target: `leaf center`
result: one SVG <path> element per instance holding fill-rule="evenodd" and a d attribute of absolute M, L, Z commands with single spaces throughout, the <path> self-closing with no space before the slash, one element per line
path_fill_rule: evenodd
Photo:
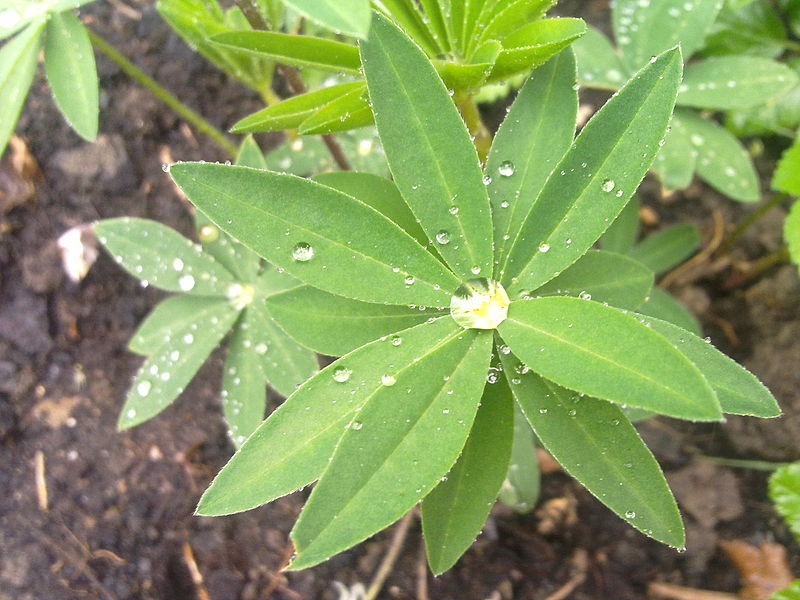
<path fill-rule="evenodd" d="M 458 288 L 452 297 L 450 307 L 452 317 L 459 325 L 465 328 L 484 329 L 494 329 L 506 319 L 510 302 L 508 294 L 500 283 L 487 278 L 477 278 L 466 281 Z"/>

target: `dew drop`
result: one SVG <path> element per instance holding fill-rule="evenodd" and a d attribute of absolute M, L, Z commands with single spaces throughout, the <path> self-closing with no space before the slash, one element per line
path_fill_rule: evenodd
<path fill-rule="evenodd" d="M 636 513 L 633 511 L 626 511 L 625 516 L 628 519 L 632 519 L 636 517 Z"/>
<path fill-rule="evenodd" d="M 174 270 L 178 271 L 182 271 L 184 268 L 184 262 L 179 258 L 175 258 L 172 263 L 172 266 Z"/>
<path fill-rule="evenodd" d="M 214 226 L 206 224 L 206 225 L 201 226 L 198 232 L 198 236 L 201 242 L 208 243 L 216 242 L 219 238 L 219 230 Z"/>
<path fill-rule="evenodd" d="M 343 383 L 349 380 L 352 374 L 352 370 L 346 367 L 340 367 L 334 370 L 333 377 L 334 381 L 339 383 Z"/>
<path fill-rule="evenodd" d="M 450 233 L 445 230 L 441 230 L 436 234 L 435 238 L 437 242 L 442 245 L 446 245 L 450 243 Z"/>
<path fill-rule="evenodd" d="M 492 182 L 493 181 L 491 176 L 487 175 L 486 174 L 483 178 L 483 184 L 487 186 L 491 184 Z"/>
<path fill-rule="evenodd" d="M 416 280 L 415 281 L 415 277 L 411 275 L 407 275 L 404 280 L 404 283 L 409 286 L 414 284 Z"/>
<path fill-rule="evenodd" d="M 503 161 L 498 168 L 499 174 L 504 177 L 509 177 L 515 174 L 515 165 L 510 161 Z"/>
<path fill-rule="evenodd" d="M 195 280 L 193 276 L 187 274 L 182 276 L 178 280 L 178 285 L 181 290 L 185 292 L 192 290 L 195 286 Z"/>
<path fill-rule="evenodd" d="M 268 348 L 266 344 L 262 342 L 262 343 L 257 344 L 254 348 L 255 352 L 260 355 L 265 355 L 268 349 Z"/>
<path fill-rule="evenodd" d="M 388 387 L 395 385 L 397 379 L 393 376 L 388 374 L 385 374 L 381 376 L 381 384 Z"/>
<path fill-rule="evenodd" d="M 481 267 L 477 266 L 473 266 L 470 270 L 472 274 L 476 275 L 480 274 L 481 270 Z"/>
<path fill-rule="evenodd" d="M 127 418 L 132 420 L 133 419 L 136 417 L 136 413 L 137 414 L 135 409 L 129 409 L 126 413 Z"/>
<path fill-rule="evenodd" d="M 188 333 L 184 335 L 182 339 L 185 344 L 192 344 L 194 340 L 194 336 L 190 333 Z"/>
<path fill-rule="evenodd" d="M 309 243 L 301 242 L 296 244 L 292 251 L 292 257 L 295 261 L 302 262 L 306 262 L 311 260 L 314 256 L 314 251 L 313 247 Z"/>
<path fill-rule="evenodd" d="M 396 347 L 401 345 L 403 341 L 401 336 L 392 336 L 390 339 L 391 346 L 392 345 Z"/>
<path fill-rule="evenodd" d="M 542 253 L 547 253 L 550 249 L 550 245 L 546 243 L 543 243 L 538 246 L 538 251 Z"/>
<path fill-rule="evenodd" d="M 613 191 L 616 185 L 614 181 L 610 179 L 607 179 L 603 181 L 601 188 L 604 192 L 609 192 Z"/>
<path fill-rule="evenodd" d="M 353 421 L 351 424 L 351 429 L 355 430 L 357 431 L 362 429 L 363 425 L 362 423 L 357 421 Z"/>
<path fill-rule="evenodd" d="M 152 387 L 150 381 L 142 381 L 137 384 L 136 390 L 138 395 L 142 397 L 146 397 L 149 393 Z"/>
<path fill-rule="evenodd" d="M 452 215 L 457 215 L 459 212 L 459 207 L 455 206 L 451 206 L 448 210 L 448 212 Z"/>

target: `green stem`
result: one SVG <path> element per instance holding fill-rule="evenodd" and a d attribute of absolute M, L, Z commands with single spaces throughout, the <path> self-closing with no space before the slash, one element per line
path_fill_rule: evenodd
<path fill-rule="evenodd" d="M 237 148 L 221 131 L 183 103 L 175 96 L 162 87 L 153 79 L 141 70 L 96 33 L 89 29 L 89 35 L 93 46 L 118 65 L 121 70 L 144 87 L 171 109 L 191 124 L 199 131 L 213 140 L 232 157 L 236 156 Z"/>
<path fill-rule="evenodd" d="M 738 224 L 728 237 L 721 243 L 718 253 L 725 254 L 732 246 L 744 233 L 750 227 L 762 218 L 771 209 L 787 200 L 790 196 L 785 193 L 779 193 L 774 196 L 767 202 L 752 212 Z"/>
<path fill-rule="evenodd" d="M 467 92 L 459 92 L 454 95 L 454 101 L 462 116 L 473 139 L 481 163 L 485 163 L 492 143 L 492 136 L 482 119 L 478 108 L 472 96 Z"/>
<path fill-rule="evenodd" d="M 775 462 L 755 460 L 731 459 L 726 458 L 702 455 L 697 454 L 695 458 L 723 466 L 738 468 L 745 468 L 754 470 L 769 471 L 774 471 L 790 463 Z"/>

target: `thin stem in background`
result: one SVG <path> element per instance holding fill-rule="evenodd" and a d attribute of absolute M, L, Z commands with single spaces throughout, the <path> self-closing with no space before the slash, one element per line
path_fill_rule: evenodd
<path fill-rule="evenodd" d="M 188 107 L 175 96 L 169 92 L 125 57 L 110 44 L 96 33 L 87 27 L 92 45 L 115 63 L 123 72 L 143 86 L 171 109 L 191 124 L 200 132 L 208 136 L 220 146 L 230 157 L 235 157 L 237 153 L 237 148 L 222 132 L 196 112 Z"/>
<path fill-rule="evenodd" d="M 745 232 L 750 227 L 761 219 L 770 210 L 774 207 L 781 204 L 791 197 L 785 193 L 780 193 L 773 196 L 770 200 L 753 211 L 737 225 L 728 237 L 720 244 L 719 253 L 726 253 L 732 246 Z"/>
<path fill-rule="evenodd" d="M 409 528 L 413 520 L 414 512 L 414 508 L 405 514 L 399 522 L 392 537 L 389 548 L 374 578 L 369 587 L 365 596 L 365 600 L 375 600 L 383 586 L 386 579 L 393 568 L 408 533 Z"/>

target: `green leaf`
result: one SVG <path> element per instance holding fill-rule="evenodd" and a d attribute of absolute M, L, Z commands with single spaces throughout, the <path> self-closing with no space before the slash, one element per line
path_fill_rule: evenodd
<path fill-rule="evenodd" d="M 776 510 L 786 521 L 796 538 L 800 539 L 800 461 L 779 468 L 769 479 L 769 495 L 775 505 Z"/>
<path fill-rule="evenodd" d="M 204 251 L 227 269 L 239 280 L 246 283 L 252 283 L 257 276 L 260 266 L 260 258 L 252 251 L 221 231 L 200 211 L 195 211 L 195 226 Z"/>
<path fill-rule="evenodd" d="M 685 541 L 682 520 L 675 501 L 658 464 L 621 409 L 613 404 L 590 397 L 582 397 L 540 377 L 531 371 L 519 376 L 519 382 L 512 386 L 512 391 L 540 441 L 559 463 L 594 495 L 619 516 L 646 535 L 677 548 L 683 548 Z M 507 370 L 514 366 L 511 356 L 502 356 Z"/>
<path fill-rule="evenodd" d="M 449 1 L 446 6 L 442 6 L 442 0 L 420 0 L 420 5 L 425 15 L 424 22 L 439 47 L 444 51 L 450 51 L 451 44 L 447 27 L 445 23 L 444 11 L 450 9 Z"/>
<path fill-rule="evenodd" d="M 514 404 L 505 379 L 485 387 L 478 411 L 461 455 L 444 480 L 435 487 L 424 499 L 421 505 L 422 527 L 429 564 L 434 574 L 438 575 L 449 569 L 470 546 L 482 528 L 506 475 L 510 459 L 514 428 Z"/>
<path fill-rule="evenodd" d="M 98 91 L 98 80 L 92 46 L 86 29 L 74 13 L 68 11 L 51 15 L 48 22 L 45 40 L 45 70 L 55 101 L 68 123 L 80 136 L 89 141 L 93 141 L 97 137 L 99 108 Z"/>
<path fill-rule="evenodd" d="M 657 274 L 662 273 L 682 262 L 695 252 L 700 242 L 700 235 L 695 226 L 690 224 L 683 224 L 668 227 L 649 236 L 627 252 L 628 256 L 641 263 Z"/>
<path fill-rule="evenodd" d="M 396 304 L 423 303 L 427 305 L 446 305 L 459 282 L 439 262 L 393 223 L 365 204 L 323 185 L 296 177 L 232 166 L 196 163 L 175 164 L 171 170 L 172 177 L 192 202 L 224 230 L 275 265 L 302 281 L 329 292 L 363 301 Z"/>
<path fill-rule="evenodd" d="M 582 85 L 589 87 L 616 90 L 625 82 L 627 70 L 618 53 L 604 33 L 593 27 L 588 27 L 586 34 L 577 39 L 572 45 L 577 59 L 578 69 L 578 78 Z"/>
<path fill-rule="evenodd" d="M 102 220 L 94 225 L 94 231 L 100 241 L 119 264 L 135 277 L 167 291 L 182 292 L 204 296 L 225 296 L 234 279 L 232 274 L 199 246 L 172 229 L 154 221 L 129 217 Z"/>
<path fill-rule="evenodd" d="M 690 132 L 690 138 L 697 154 L 697 174 L 717 190 L 735 200 L 743 202 L 754 202 L 760 199 L 759 179 L 747 150 L 743 146 L 731 133 L 711 120 L 705 119 L 691 110 L 679 109 L 675 112 Z"/>
<path fill-rule="evenodd" d="M 287 274 L 282 270 L 275 268 L 268 264 L 264 264 L 264 269 L 255 282 L 255 290 L 266 298 L 278 293 L 303 285 L 303 283 Z"/>
<path fill-rule="evenodd" d="M 775 190 L 795 196 L 800 196 L 800 143 L 796 139 L 792 146 L 783 153 L 773 176 L 771 187 Z"/>
<path fill-rule="evenodd" d="M 243 314 L 228 343 L 228 350 L 223 372 L 222 389 L 222 404 L 229 435 L 237 449 L 264 419 L 267 399 L 266 393 L 265 378 L 261 368 L 258 352 L 254 346 L 247 323 L 250 309 Z M 260 339 L 256 344 L 266 344 Z"/>
<path fill-rule="evenodd" d="M 360 43 L 365 73 L 376 122 L 390 168 L 400 191 L 430 240 L 448 240 L 437 244 L 437 249 L 457 276 L 468 279 L 479 273 L 489 274 L 492 269 L 492 239 L 490 209 L 476 152 L 465 126 L 443 83 L 422 51 L 395 26 L 384 18 L 376 15 L 368 41 Z"/>
<path fill-rule="evenodd" d="M 497 58 L 502 50 L 502 46 L 499 42 L 491 40 L 479 48 L 480 56 L 476 55 L 471 61 L 464 64 L 460 64 L 449 61 L 435 60 L 434 65 L 447 88 L 457 91 L 477 89 L 482 85 L 490 74 Z"/>
<path fill-rule="evenodd" d="M 247 135 L 241 143 L 235 162 L 237 165 L 260 169 L 267 169 L 266 160 L 258 144 L 254 140 L 252 135 Z"/>
<path fill-rule="evenodd" d="M 795 580 L 792 584 L 780 591 L 772 595 L 768 600 L 800 600 L 800 580 Z"/>
<path fill-rule="evenodd" d="M 571 51 L 565 50 L 535 71 L 520 91 L 495 137 L 487 160 L 485 172 L 493 215 L 495 255 L 498 260 L 503 260 L 510 240 L 515 239 L 524 219 L 552 171 L 572 143 L 577 118 L 578 98 L 575 87 L 575 60 Z"/>
<path fill-rule="evenodd" d="M 722 0 L 696 0 L 692 2 L 681 0 L 661 0 L 645 2 L 638 0 L 618 0 L 614 6 L 612 15 L 615 37 L 623 55 L 623 61 L 632 72 L 644 66 L 650 58 L 680 44 L 683 54 L 687 59 L 700 48 L 722 5 Z"/>
<path fill-rule="evenodd" d="M 211 309 L 218 306 L 221 301 L 218 297 L 195 296 L 186 294 L 169 297 L 163 300 L 151 311 L 140 325 L 128 343 L 128 349 L 133 352 L 144 356 L 148 356 L 155 352 L 164 344 L 176 336 L 179 332 L 187 330 L 191 325 L 197 322 L 197 315 L 207 312 Z"/>
<path fill-rule="evenodd" d="M 424 23 L 424 18 L 419 7 L 413 0 L 381 0 L 380 4 L 376 4 L 376 8 L 391 19 L 425 51 L 428 56 L 437 56 L 441 51 L 431 33 Z"/>
<path fill-rule="evenodd" d="M 398 332 L 404 343 L 394 348 L 388 340 L 371 342 L 333 363 L 308 380 L 277 409 L 250 437 L 217 476 L 202 497 L 197 510 L 198 514 L 213 516 L 233 513 L 251 509 L 289 493 L 317 479 L 328 464 L 333 449 L 358 410 L 385 385 L 380 382 L 383 375 L 395 372 L 399 365 L 406 370 L 414 359 L 451 342 L 463 331 L 448 317 Z"/>
<path fill-rule="evenodd" d="M 256 297 L 251 307 L 247 310 L 245 322 L 251 342 L 251 346 L 259 357 L 262 371 L 271 386 L 285 397 L 291 395 L 297 387 L 318 371 L 318 364 L 314 354 L 287 336 L 272 319 L 263 297 Z"/>
<path fill-rule="evenodd" d="M 427 246 L 429 242 L 425 234 L 397 188 L 394 182 L 386 178 L 371 174 L 351 171 L 337 171 L 318 174 L 313 179 L 317 182 L 347 194 L 367 204 L 391 220 L 423 246 Z"/>
<path fill-rule="evenodd" d="M 538 501 L 540 494 L 540 481 L 541 477 L 534 434 L 529 423 L 517 404 L 515 404 L 514 413 L 514 426 L 512 451 L 507 473 L 499 494 L 499 501 L 520 513 L 526 513 L 532 510 Z"/>
<path fill-rule="evenodd" d="M 276 32 L 244 30 L 221 33 L 211 37 L 210 41 L 229 50 L 267 58 L 300 67 L 305 67 L 354 74 L 359 74 L 360 62 L 357 48 L 352 45 L 317 37 L 286 34 Z"/>
<path fill-rule="evenodd" d="M 583 129 L 573 145 L 553 172 L 532 207 L 511 248 L 507 262 L 501 272 L 511 294 L 541 286 L 576 260 L 590 248 L 619 214 L 635 191 L 651 164 L 666 130 L 673 106 L 681 74 L 681 56 L 678 49 L 663 54 L 630 80 L 592 119 Z"/>
<path fill-rule="evenodd" d="M 337 32 L 365 39 L 370 27 L 370 7 L 369 0 L 282 0 L 285 4 L 312 20 Z"/>
<path fill-rule="evenodd" d="M 304 345 L 322 354 L 341 356 L 367 343 L 400 330 L 419 324 L 431 317 L 446 314 L 441 311 L 425 310 L 421 311 L 404 306 L 366 303 L 343 298 L 308 286 L 304 286 L 270 297 L 267 303 L 270 311 L 281 327 L 292 337 Z"/>
<path fill-rule="evenodd" d="M 498 56 L 487 82 L 497 82 L 538 67 L 560 52 L 575 40 L 585 33 L 586 25 L 581 19 L 565 18 L 538 20 L 522 27 L 503 40 L 504 51 Z"/>
<path fill-rule="evenodd" d="M 651 317 L 639 317 L 646 325 L 662 335 L 699 368 L 716 394 L 723 412 L 732 414 L 749 415 L 765 418 L 779 416 L 781 412 L 776 400 L 765 386 L 751 373 L 717 349 L 709 342 L 673 324 Z"/>
<path fill-rule="evenodd" d="M 633 317 L 596 302 L 564 297 L 549 297 L 511 303 L 507 320 L 499 325 L 498 332 L 515 355 L 542 376 L 570 389 L 616 403 L 647 409 L 678 418 L 694 420 L 720 420 L 721 413 L 715 394 L 698 369 L 665 338 Z"/>
<path fill-rule="evenodd" d="M 739 8 L 727 6 L 721 11 L 708 36 L 702 52 L 703 56 L 748 54 L 774 58 L 783 53 L 786 33 L 781 19 L 769 2 L 759 0 L 750 2 Z"/>
<path fill-rule="evenodd" d="M 180 394 L 234 323 L 240 312 L 225 300 L 219 300 L 200 312 L 195 313 L 193 322 L 183 327 L 175 327 L 169 340 L 161 345 L 152 353 L 139 370 L 129 392 L 118 421 L 118 429 L 123 430 L 144 422 L 161 412 Z"/>
<path fill-rule="evenodd" d="M 489 331 L 463 330 L 455 338 L 433 351 L 416 345 L 417 352 L 428 352 L 406 368 L 389 371 L 396 382 L 377 391 L 356 415 L 334 451 L 330 464 L 321 476 L 291 533 L 298 555 L 289 568 L 295 570 L 312 566 L 357 543 L 398 519 L 431 491 L 455 463 L 467 439 L 486 380 L 493 336 Z"/>
<path fill-rule="evenodd" d="M 535 291 L 534 296 L 549 296 L 554 295 L 580 297 L 604 303 L 615 307 L 635 309 L 643 303 L 652 289 L 654 276 L 650 269 L 633 259 L 613 252 L 592 250 L 579 259 L 559 275 Z"/>
<path fill-rule="evenodd" d="M 697 153 L 692 142 L 691 133 L 677 113 L 672 118 L 669 132 L 665 137 L 665 142 L 658 154 L 653 165 L 653 170 L 662 182 L 663 186 L 668 190 L 684 189 L 691 184 L 697 164 Z"/>
<path fill-rule="evenodd" d="M 549 9 L 555 4 L 555 0 L 515 0 L 503 9 L 493 8 L 494 16 L 472 44 L 480 44 L 490 39 L 503 40 L 522 24 L 528 24 L 540 20 Z"/>
<path fill-rule="evenodd" d="M 654 287 L 651 291 L 649 299 L 637 309 L 639 313 L 657 318 L 674 324 L 696 335 L 701 335 L 702 331 L 695 317 L 681 304 L 667 292 L 660 288 Z"/>
<path fill-rule="evenodd" d="M 299 132 L 304 135 L 319 134 L 326 134 L 373 124 L 374 119 L 366 95 L 366 87 L 361 87 L 341 96 L 322 107 L 302 122 L 299 127 Z"/>
<path fill-rule="evenodd" d="M 786 219 L 784 225 L 784 238 L 787 243 L 790 256 L 792 260 L 795 264 L 800 265 L 800 202 L 795 202 L 792 206 Z"/>
<path fill-rule="evenodd" d="M 0 156 L 4 152 L 7 142 L 14 129 L 35 73 L 44 21 L 38 21 L 30 24 L 20 33 L 0 49 Z"/>
<path fill-rule="evenodd" d="M 245 133 L 265 131 L 272 131 L 298 127 L 304 121 L 314 115 L 316 111 L 335 100 L 356 90 L 364 90 L 364 82 L 353 82 L 324 87 L 315 91 L 293 97 L 263 109 L 240 120 L 231 129 L 232 133 Z"/>
<path fill-rule="evenodd" d="M 56 0 L 48 2 L 36 2 L 25 0 L 6 0 L 0 3 L 0 40 L 8 37 L 32 22 L 55 13 L 74 9 L 93 0 Z"/>
<path fill-rule="evenodd" d="M 634 195 L 616 219 L 599 240 L 603 250 L 623 254 L 633 247 L 638 237 L 640 228 L 639 213 L 640 203 L 638 197 Z"/>
<path fill-rule="evenodd" d="M 695 63 L 687 67 L 678 99 L 678 105 L 715 110 L 743 109 L 762 104 L 787 92 L 798 84 L 798 76 L 792 69 L 778 62 L 765 58 L 749 56 L 725 56 L 709 58 Z"/>

